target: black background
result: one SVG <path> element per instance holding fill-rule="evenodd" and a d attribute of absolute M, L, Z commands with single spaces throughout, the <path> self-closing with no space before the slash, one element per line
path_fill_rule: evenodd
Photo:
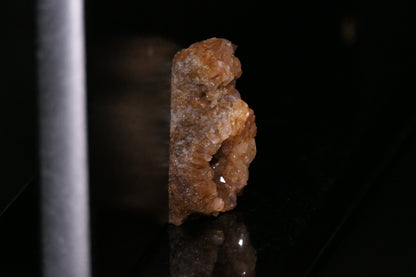
<path fill-rule="evenodd" d="M 411 5 L 404 1 L 375 5 L 362 1 L 322 1 L 312 3 L 239 1 L 171 1 L 167 2 L 155 1 L 91 1 L 86 2 L 87 56 L 90 45 L 100 38 L 116 39 L 119 35 L 138 36 L 157 34 L 184 46 L 213 36 L 227 38 L 238 46 L 236 56 L 242 61 L 243 75 L 236 83 L 241 96 L 255 112 L 258 129 L 257 142 L 258 154 L 250 169 L 250 180 L 237 209 L 241 212 L 257 253 L 256 276 L 415 276 L 416 269 L 412 260 L 415 256 L 415 205 L 411 194 L 414 183 L 416 123 L 414 104 L 410 99 L 415 90 L 414 81 L 416 61 Z M 5 71 L 2 92 L 2 123 L 1 140 L 5 165 L 0 193 L 0 272 L 2 276 L 37 276 L 39 271 L 37 180 L 35 28 L 35 10 L 32 1 L 8 1 L 5 18 L 6 35 L 2 43 L 1 59 Z M 119 220 L 111 242 L 93 238 L 94 272 L 103 272 L 109 268 L 114 272 L 129 272 L 134 276 L 154 258 L 154 245 L 159 245 L 166 230 L 162 229 L 146 240 L 153 242 L 144 246 L 134 235 L 147 236 L 155 228 L 133 223 L 128 219 Z M 119 261 L 103 266 L 98 250 L 112 247 L 118 251 Z M 100 234 L 99 218 L 93 218 L 93 234 Z M 11 204 L 12 199 L 25 187 L 23 193 Z M 353 37 L 347 35 L 352 27 Z"/>

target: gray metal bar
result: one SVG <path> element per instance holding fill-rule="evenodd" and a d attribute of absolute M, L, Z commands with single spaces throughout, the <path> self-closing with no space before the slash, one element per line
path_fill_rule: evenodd
<path fill-rule="evenodd" d="M 42 271 L 44 277 L 90 277 L 89 209 L 88 204 L 88 179 L 87 154 L 85 77 L 83 0 L 38 0 L 37 12 L 38 20 L 38 48 L 39 106 L 41 191 L 42 235 Z"/>

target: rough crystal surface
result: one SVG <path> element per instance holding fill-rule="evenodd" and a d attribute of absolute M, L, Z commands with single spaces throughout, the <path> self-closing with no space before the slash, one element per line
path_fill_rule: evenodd
<path fill-rule="evenodd" d="M 169 222 L 179 226 L 189 215 L 196 214 L 217 215 L 221 212 L 233 209 L 236 205 L 237 195 L 241 193 L 248 180 L 248 168 L 256 153 L 255 137 L 256 129 L 254 113 L 240 97 L 239 93 L 235 88 L 235 80 L 240 77 L 242 72 L 240 62 L 234 55 L 235 47 L 230 41 L 224 39 L 213 38 L 194 44 L 176 54 L 173 60 L 172 68 L 171 91 L 170 161 L 169 168 Z"/>

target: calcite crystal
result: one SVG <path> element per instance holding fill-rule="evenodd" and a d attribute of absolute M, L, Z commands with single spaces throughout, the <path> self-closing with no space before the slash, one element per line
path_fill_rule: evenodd
<path fill-rule="evenodd" d="M 249 177 L 248 168 L 256 153 L 255 137 L 256 129 L 254 113 L 240 97 L 239 93 L 235 88 L 235 80 L 242 75 L 240 61 L 234 55 L 236 46 L 226 39 L 211 38 L 194 44 L 176 54 L 173 60 L 171 83 L 171 115 L 170 138 L 169 191 L 169 222 L 179 226 L 189 215 L 196 214 L 217 215 L 221 212 L 233 209 L 236 205 L 237 197 L 242 191 Z"/>

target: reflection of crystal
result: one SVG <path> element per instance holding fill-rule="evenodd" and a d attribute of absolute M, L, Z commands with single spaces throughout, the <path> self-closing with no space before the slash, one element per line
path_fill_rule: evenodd
<path fill-rule="evenodd" d="M 170 273 L 172 277 L 205 276 L 255 276 L 256 254 L 255 250 L 250 241 L 247 229 L 243 222 L 241 217 L 233 213 L 227 213 L 214 220 L 208 219 L 203 219 L 187 223 L 179 227 L 170 226 L 169 232 L 170 252 Z"/>
<path fill-rule="evenodd" d="M 243 239 L 239 239 L 238 244 L 242 247 L 244 242 Z"/>

